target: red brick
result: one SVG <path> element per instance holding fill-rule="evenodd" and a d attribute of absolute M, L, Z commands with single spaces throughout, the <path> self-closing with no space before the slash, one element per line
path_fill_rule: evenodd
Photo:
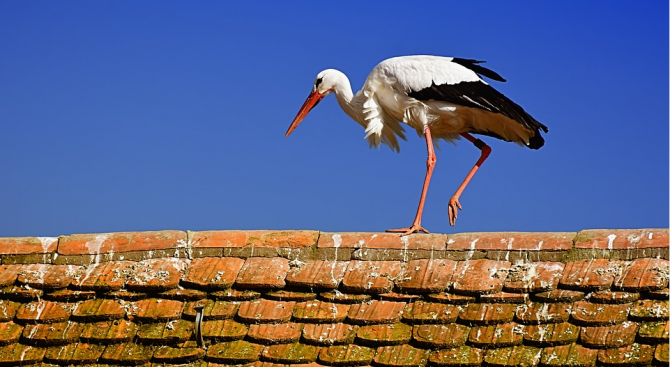
<path fill-rule="evenodd" d="M 405 306 L 405 302 L 396 302 L 372 300 L 372 301 L 361 304 L 353 304 L 349 310 L 348 319 L 351 323 L 358 324 L 370 324 L 393 323 L 398 322 Z"/>
<path fill-rule="evenodd" d="M 304 292 L 292 291 L 282 289 L 276 290 L 265 293 L 264 297 L 268 299 L 280 301 L 290 301 L 301 302 L 308 301 L 316 299 L 317 294 L 312 292 Z"/>
<path fill-rule="evenodd" d="M 534 294 L 533 296 L 537 301 L 544 302 L 554 303 L 573 302 L 583 299 L 585 296 L 584 292 L 559 289 L 556 289 L 551 291 L 538 293 Z"/>
<path fill-rule="evenodd" d="M 433 260 L 427 259 L 413 260 L 408 262 L 405 268 L 404 276 L 396 282 L 396 286 L 399 290 L 404 292 L 427 293 L 435 293 L 445 291 L 450 283 L 453 274 L 456 268 L 457 262 L 445 259 L 437 259 Z"/>
<path fill-rule="evenodd" d="M 4 323 L 0 323 L 0 345 L 4 345 L 17 343 L 23 331 L 23 326 L 16 324 L 12 322 L 6 322 Z M 27 326 L 33 326 L 32 324 Z"/>
<path fill-rule="evenodd" d="M 188 275 L 182 280 L 182 284 L 186 286 L 200 288 L 209 290 L 224 289 L 230 288 L 235 282 L 235 280 L 245 261 L 243 259 L 226 257 L 207 257 L 205 258 L 199 258 L 192 261 L 188 271 Z"/>
<path fill-rule="evenodd" d="M 298 321 L 312 323 L 319 323 L 323 322 L 328 323 L 334 323 L 344 321 L 349 311 L 350 306 L 345 304 L 341 304 L 319 301 L 300 302 L 296 304 L 293 311 L 293 318 Z"/>
<path fill-rule="evenodd" d="M 204 339 L 210 339 L 216 342 L 239 340 L 245 337 L 248 330 L 247 326 L 231 319 L 232 320 L 218 320 L 204 321 L 202 327 Z"/>
<path fill-rule="evenodd" d="M 336 324 L 305 324 L 303 330 L 303 338 L 311 344 L 322 345 L 345 344 L 352 343 L 359 327 L 355 325 L 352 325 L 341 323 Z"/>
<path fill-rule="evenodd" d="M 95 263 L 90 265 L 72 281 L 72 285 L 77 288 L 87 290 L 103 291 L 108 290 L 117 290 L 123 288 L 126 278 L 130 273 L 130 267 L 137 263 L 129 261 L 114 261 L 106 263 Z"/>
<path fill-rule="evenodd" d="M 542 349 L 523 345 L 518 346 L 488 350 L 485 355 L 484 360 L 487 366 L 495 367 L 512 366 L 526 366 L 530 367 L 535 366 L 539 363 L 541 355 Z"/>
<path fill-rule="evenodd" d="M 286 323 L 284 324 L 256 324 L 249 326 L 247 336 L 251 341 L 266 345 L 271 344 L 276 344 L 293 343 L 298 341 L 302 333 L 303 325 L 299 323 Z"/>
<path fill-rule="evenodd" d="M 161 345 L 180 343 L 185 342 L 191 338 L 194 330 L 194 323 L 181 319 L 157 323 L 142 324 L 137 333 L 137 337 L 140 342 L 148 344 L 156 345 L 163 344 Z"/>
<path fill-rule="evenodd" d="M 375 365 L 382 366 L 420 367 L 426 365 L 430 356 L 429 351 L 417 348 L 414 347 L 408 344 L 403 345 L 379 347 L 374 358 Z"/>
<path fill-rule="evenodd" d="M 483 355 L 482 350 L 465 345 L 459 347 L 439 350 L 432 352 L 429 360 L 431 365 L 438 366 L 481 366 L 483 359 Z"/>
<path fill-rule="evenodd" d="M 182 364 L 202 359 L 206 352 L 201 348 L 198 347 L 192 342 L 185 345 L 175 346 L 161 346 L 154 351 L 152 360 L 161 365 L 170 364 Z"/>
<path fill-rule="evenodd" d="M 513 320 L 516 308 L 516 305 L 508 304 L 496 304 L 474 303 L 463 307 L 458 316 L 460 322 L 471 325 L 483 325 L 502 324 L 507 323 Z"/>
<path fill-rule="evenodd" d="M 407 343 L 411 340 L 412 334 L 412 327 L 408 325 L 400 323 L 388 324 L 362 326 L 358 329 L 357 338 L 362 344 L 378 346 L 383 345 L 395 345 Z"/>
<path fill-rule="evenodd" d="M 519 322 L 525 324 L 535 324 L 558 323 L 565 322 L 569 320 L 572 304 L 568 303 L 548 303 L 532 302 L 517 309 L 516 317 Z"/>
<path fill-rule="evenodd" d="M 567 322 L 562 323 L 552 324 L 529 325 L 525 327 L 523 336 L 525 344 L 543 347 L 550 347 L 574 343 L 577 340 L 580 333 L 580 328 Z"/>
<path fill-rule="evenodd" d="M 606 290 L 597 292 L 591 294 L 589 301 L 595 303 L 608 303 L 612 304 L 621 303 L 630 303 L 635 301 L 639 299 L 640 295 L 639 293 L 619 292 Z"/>
<path fill-rule="evenodd" d="M 289 269 L 289 260 L 277 257 L 273 258 L 263 258 L 257 257 L 255 258 L 248 258 L 239 273 L 235 284 L 240 287 L 258 289 L 268 289 L 283 288 L 285 285 L 285 279 Z"/>
<path fill-rule="evenodd" d="M 561 279 L 559 283 L 561 287 L 579 290 L 593 291 L 609 289 L 612 284 L 615 277 L 623 272 L 623 271 L 629 264 L 628 262 L 603 259 L 595 259 L 590 260 L 571 262 L 567 263 Z"/>
<path fill-rule="evenodd" d="M 534 263 L 525 263 L 511 266 L 504 284 L 504 290 L 509 292 L 524 293 L 534 293 L 552 290 L 556 288 L 561 277 L 564 271 L 564 264 L 557 262 L 538 262 Z"/>
<path fill-rule="evenodd" d="M 385 293 L 390 291 L 393 287 L 393 281 L 402 270 L 402 263 L 398 261 L 351 261 L 346 271 L 342 281 L 343 290 L 362 293 Z"/>
<path fill-rule="evenodd" d="M 634 260 L 629 267 L 625 268 L 622 273 L 615 278 L 613 284 L 616 289 L 620 289 L 632 292 L 660 290 L 668 287 L 669 261 L 661 259 L 642 258 Z"/>
<path fill-rule="evenodd" d="M 647 366 L 651 364 L 654 354 L 654 347 L 649 345 L 644 345 L 635 343 L 631 345 L 617 349 L 612 349 L 602 350 L 598 352 L 598 362 L 606 366 L 633 366 L 638 365 Z"/>
<path fill-rule="evenodd" d="M 327 301 L 332 302 L 349 304 L 367 302 L 372 298 L 370 294 L 353 294 L 343 293 L 337 290 L 330 292 L 325 292 L 320 294 L 319 297 Z"/>
<path fill-rule="evenodd" d="M 502 290 L 503 282 L 506 273 L 499 274 L 498 272 L 504 269 L 506 270 L 510 268 L 510 262 L 490 260 L 479 260 L 459 261 L 452 279 L 453 283 L 453 291 L 460 294 L 471 295 L 488 294 L 500 292 Z"/>
<path fill-rule="evenodd" d="M 369 365 L 372 361 L 375 355 L 375 350 L 367 347 L 351 344 L 347 345 L 333 346 L 326 348 L 322 348 L 318 357 L 319 361 L 327 365 L 338 366 L 362 366 Z"/>
<path fill-rule="evenodd" d="M 587 347 L 596 349 L 609 348 L 618 348 L 632 344 L 638 331 L 638 326 L 636 323 L 627 321 L 621 324 L 608 326 L 582 327 L 580 336 L 581 344 Z"/>
<path fill-rule="evenodd" d="M 421 301 L 417 301 L 407 305 L 403 313 L 403 319 L 407 322 L 414 324 L 439 324 L 455 322 L 459 314 L 459 310 L 456 306 L 447 304 Z"/>
<path fill-rule="evenodd" d="M 70 315 L 70 306 L 65 303 L 54 302 L 41 300 L 42 301 L 32 302 L 21 305 L 16 314 L 16 320 L 27 323 L 52 323 L 66 321 Z"/>
<path fill-rule="evenodd" d="M 470 331 L 469 327 L 454 323 L 450 324 L 442 325 L 415 325 L 413 329 L 413 337 L 416 342 L 423 346 L 429 348 L 444 349 L 457 347 L 463 345 L 466 341 Z"/>
<path fill-rule="evenodd" d="M 634 303 L 629 313 L 630 318 L 635 320 L 650 321 L 657 321 L 666 320 L 670 317 L 669 308 L 669 303 L 667 300 L 663 301 L 659 300 L 641 300 Z"/>
<path fill-rule="evenodd" d="M 346 233 L 322 233 L 318 242 L 318 248 L 356 248 L 406 250 L 427 250 L 442 251 L 446 249 L 447 235 L 439 234 L 433 234 L 417 236 L 411 236 L 401 237 L 396 234 L 383 233 L 348 232 Z"/>
<path fill-rule="evenodd" d="M 186 303 L 184 308 L 183 315 L 195 319 L 197 312 L 195 309 L 196 306 L 201 305 L 203 306 L 203 320 L 216 320 L 233 318 L 239 309 L 239 303 L 235 302 L 221 301 L 216 301 L 209 299 Z"/>
<path fill-rule="evenodd" d="M 132 270 L 127 279 L 126 285 L 130 290 L 149 291 L 164 291 L 178 287 L 182 274 L 188 266 L 188 260 L 173 258 L 161 258 L 142 261 L 131 267 Z"/>
<path fill-rule="evenodd" d="M 95 363 L 100 357 L 104 351 L 105 347 L 104 345 L 100 345 L 83 343 L 77 343 L 61 346 L 56 346 L 48 348 L 44 357 L 44 361 L 57 364 L 83 364 L 90 365 Z"/>
<path fill-rule="evenodd" d="M 488 232 L 477 232 L 473 233 L 462 233 L 451 235 L 446 250 L 495 250 L 516 251 L 520 250 L 541 251 L 553 251 L 568 250 L 572 248 L 572 243 L 575 233 L 569 232 Z"/>
<path fill-rule="evenodd" d="M 507 347 L 520 344 L 522 342 L 524 326 L 511 322 L 510 323 L 485 326 L 477 326 L 471 328 L 468 340 L 473 346 L 488 348 L 496 348 Z"/>
<path fill-rule="evenodd" d="M 669 240 L 668 229 L 604 229 L 598 229 L 594 230 L 584 230 L 579 232 L 575 240 L 575 248 L 601 249 L 618 250 L 654 248 L 667 248 Z"/>
<path fill-rule="evenodd" d="M 91 299 L 78 304 L 76 308 L 73 310 L 72 315 L 73 320 L 93 321 L 112 320 L 122 318 L 125 316 L 125 311 L 118 302 L 108 299 Z"/>
<path fill-rule="evenodd" d="M 263 299 L 258 299 L 260 300 L 248 301 L 241 304 L 237 315 L 244 321 L 248 323 L 254 323 L 258 324 L 263 323 L 280 323 L 288 321 L 292 314 L 295 302 L 290 302 L 274 301 Z"/>
<path fill-rule="evenodd" d="M 164 321 L 178 319 L 182 313 L 183 303 L 179 301 L 158 299 L 146 299 L 135 302 L 128 308 L 128 316 L 130 320 L 136 320 L 140 322 L 151 322 Z"/>
<path fill-rule="evenodd" d="M 262 355 L 265 360 L 277 363 L 293 364 L 300 363 L 307 363 L 314 362 L 319 355 L 320 347 L 299 343 L 294 343 L 290 344 L 284 344 L 269 346 L 262 351 Z"/>
<path fill-rule="evenodd" d="M 20 255 L 39 254 L 43 254 L 55 252 L 58 245 L 58 238 L 52 237 L 8 237 L 4 238 L 0 238 L 0 255 Z"/>
<path fill-rule="evenodd" d="M 139 328 L 136 324 L 126 320 L 110 320 L 84 324 L 85 325 L 81 334 L 82 341 L 89 343 L 105 344 L 122 343 L 133 340 Z"/>
<path fill-rule="evenodd" d="M 70 265 L 32 264 L 23 268 L 17 279 L 19 283 L 25 284 L 33 288 L 46 289 L 51 289 L 64 288 L 68 286 L 78 272 L 81 271 L 82 267 Z"/>
<path fill-rule="evenodd" d="M 0 347 L 0 363 L 11 366 L 30 365 L 38 363 L 42 361 L 46 352 L 45 348 L 36 347 L 19 344 L 12 344 Z"/>
<path fill-rule="evenodd" d="M 237 364 L 251 363 L 257 361 L 263 349 L 263 345 L 256 344 L 241 340 L 240 340 L 215 344 L 210 346 L 207 351 L 207 360 L 214 363 Z"/>
<path fill-rule="evenodd" d="M 318 260 L 316 261 L 307 261 L 303 266 L 292 268 L 289 272 L 286 278 L 286 283 L 291 286 L 304 287 L 323 289 L 333 289 L 337 288 L 349 263 L 348 261 L 326 261 Z"/>
<path fill-rule="evenodd" d="M 158 231 L 156 232 L 125 232 L 93 234 L 76 234 L 60 238 L 58 249 L 59 255 L 95 255 L 112 252 L 119 253 L 119 252 L 142 251 L 170 249 L 185 245 L 187 240 L 185 232 L 177 231 Z"/>
<path fill-rule="evenodd" d="M 141 365 L 150 361 L 153 353 L 152 347 L 140 344 L 130 343 L 125 343 L 121 344 L 115 344 L 107 346 L 100 358 L 100 362 L 115 365 Z"/>
<path fill-rule="evenodd" d="M 589 349 L 573 343 L 574 344 L 545 348 L 539 363 L 543 366 L 560 366 L 583 367 L 594 366 L 596 361 L 598 350 Z"/>
<path fill-rule="evenodd" d="M 632 304 L 601 304 L 591 303 L 583 300 L 573 304 L 572 316 L 575 323 L 586 326 L 597 326 L 617 324 L 626 321 L 629 309 Z"/>

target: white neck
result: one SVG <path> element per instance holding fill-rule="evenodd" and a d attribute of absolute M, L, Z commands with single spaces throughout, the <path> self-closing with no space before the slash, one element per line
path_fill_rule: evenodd
<path fill-rule="evenodd" d="M 354 95 L 351 86 L 349 79 L 341 72 L 341 78 L 334 86 L 333 91 L 340 106 L 344 112 L 354 120 L 364 125 L 365 120 L 363 114 L 362 101 L 358 98 L 358 95 Z"/>

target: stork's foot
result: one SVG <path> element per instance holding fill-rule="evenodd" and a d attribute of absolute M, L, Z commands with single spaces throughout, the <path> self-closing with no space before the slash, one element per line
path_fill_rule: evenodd
<path fill-rule="evenodd" d="M 449 222 L 451 226 L 455 226 L 455 222 L 457 218 L 458 214 L 458 210 L 462 210 L 462 206 L 459 202 L 458 197 L 454 196 L 449 201 L 448 208 Z"/>
<path fill-rule="evenodd" d="M 427 234 L 431 233 L 419 225 L 415 224 L 414 226 L 397 229 L 390 229 L 386 230 L 386 232 L 393 233 L 401 233 L 400 235 L 401 237 L 415 233 L 422 232 L 423 232 Z"/>

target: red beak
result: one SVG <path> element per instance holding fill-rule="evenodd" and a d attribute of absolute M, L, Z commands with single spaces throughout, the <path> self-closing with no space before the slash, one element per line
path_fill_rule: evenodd
<path fill-rule="evenodd" d="M 288 137 L 292 133 L 311 110 L 314 107 L 324 98 L 325 94 L 321 94 L 316 91 L 312 91 L 309 95 L 291 124 L 286 133 L 284 137 Z"/>

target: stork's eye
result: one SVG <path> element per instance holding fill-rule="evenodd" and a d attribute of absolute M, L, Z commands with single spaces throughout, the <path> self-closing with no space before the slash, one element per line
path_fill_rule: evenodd
<path fill-rule="evenodd" d="M 322 78 L 318 78 L 315 83 L 315 86 L 317 89 L 322 82 Z"/>

